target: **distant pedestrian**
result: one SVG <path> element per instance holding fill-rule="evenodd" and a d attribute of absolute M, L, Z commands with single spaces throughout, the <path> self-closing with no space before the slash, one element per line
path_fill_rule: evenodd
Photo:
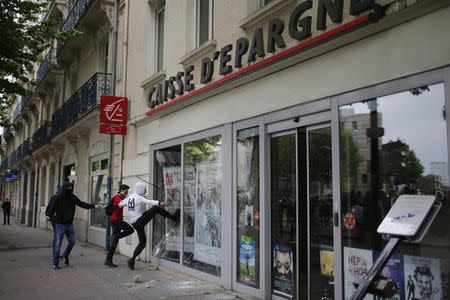
<path fill-rule="evenodd" d="M 54 213 L 51 215 L 49 214 L 52 209 L 53 205 L 54 205 L 55 201 L 58 197 L 58 196 L 62 194 L 62 188 L 59 184 L 57 187 L 56 193 L 50 198 L 45 211 L 46 219 L 48 219 L 50 222 L 53 230 L 53 234 L 52 251 L 53 253 L 53 249 L 55 245 L 56 239 L 56 221 Z M 59 257 L 59 252 L 58 255 Z"/>
<path fill-rule="evenodd" d="M 119 241 L 122 238 L 132 234 L 134 231 L 133 227 L 127 223 L 123 221 L 123 207 L 119 207 L 119 203 L 128 195 L 129 186 L 124 184 L 119 187 L 119 193 L 112 199 L 112 203 L 114 211 L 113 212 L 109 219 L 111 223 L 113 233 L 111 237 L 111 244 L 104 264 L 111 267 L 117 267 L 117 265 L 113 263 L 113 257 Z"/>
<path fill-rule="evenodd" d="M 75 233 L 73 225 L 73 221 L 76 207 L 77 206 L 87 209 L 97 208 L 101 208 L 101 205 L 94 205 L 83 202 L 78 197 L 73 194 L 73 185 L 69 182 L 65 182 L 62 187 L 62 194 L 57 195 L 53 205 L 49 210 L 48 215 L 55 217 L 56 229 L 56 240 L 53 249 L 52 262 L 52 268 L 56 270 L 59 269 L 59 255 L 63 237 L 65 233 L 68 240 L 68 243 L 63 255 L 65 265 L 69 265 L 69 256 L 71 251 L 75 244 Z"/>
<path fill-rule="evenodd" d="M 1 207 L 2 207 L 4 216 L 4 221 L 3 225 L 7 225 L 6 224 L 10 225 L 10 219 L 11 207 L 11 203 L 9 199 L 10 198 L 6 198 L 3 203 Z"/>
<path fill-rule="evenodd" d="M 127 262 L 130 269 L 134 270 L 135 260 L 146 246 L 145 227 L 157 213 L 165 218 L 168 218 L 178 223 L 180 220 L 180 210 L 178 209 L 173 215 L 159 206 L 167 206 L 168 203 L 155 200 L 150 200 L 144 197 L 146 190 L 144 183 L 136 183 L 134 193 L 123 200 L 119 203 L 119 207 L 127 206 L 128 208 L 130 221 L 138 235 L 139 243 L 136 247 L 132 256 Z M 150 204 L 153 206 L 146 211 L 146 204 Z"/>

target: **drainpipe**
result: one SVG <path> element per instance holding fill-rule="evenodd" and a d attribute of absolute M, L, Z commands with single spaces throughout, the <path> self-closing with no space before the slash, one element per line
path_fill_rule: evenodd
<path fill-rule="evenodd" d="M 113 32 L 112 55 L 113 62 L 112 67 L 112 95 L 114 96 L 116 93 L 116 83 L 117 61 L 117 37 L 118 33 L 117 29 L 118 25 L 118 15 L 120 0 L 115 0 L 114 2 L 113 25 Z M 114 140 L 114 135 L 110 134 L 109 139 L 109 158 L 107 184 L 107 200 L 109 201 L 112 197 L 112 182 L 113 162 Z M 105 249 L 109 251 L 110 245 L 110 227 L 109 217 L 106 217 Z"/>
<path fill-rule="evenodd" d="M 123 95 L 126 96 L 127 94 L 127 77 L 128 55 L 128 49 L 129 27 L 129 7 L 130 3 L 129 0 L 126 0 L 126 8 L 125 6 L 126 12 L 125 29 L 124 31 L 125 35 L 125 39 L 123 45 L 123 55 L 124 65 L 122 69 L 123 71 Z M 122 183 L 123 171 L 124 150 L 125 136 L 126 135 L 122 135 L 121 138 L 121 145 L 120 168 L 120 178 L 119 176 L 120 183 Z M 130 114 L 131 109 L 130 104 L 128 109 Z"/>

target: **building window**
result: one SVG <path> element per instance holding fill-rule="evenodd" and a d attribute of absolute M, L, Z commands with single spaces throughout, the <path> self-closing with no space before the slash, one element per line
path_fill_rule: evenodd
<path fill-rule="evenodd" d="M 442 112 L 445 105 L 444 88 L 443 83 L 427 86 L 344 106 L 339 109 L 340 124 L 345 124 L 346 119 L 358 117 L 361 130 L 367 138 L 356 141 L 348 128 L 340 127 L 340 156 L 341 213 L 343 220 L 342 236 L 344 281 L 344 299 L 350 298 L 354 290 L 353 282 L 358 282 L 376 260 L 386 243 L 377 232 L 377 228 L 399 196 L 406 195 L 414 195 L 419 198 L 423 195 L 433 195 L 447 203 L 450 189 L 447 182 L 442 186 L 437 183 L 436 176 L 448 176 L 447 122 Z M 444 204 L 423 241 L 419 244 L 401 243 L 382 273 L 397 282 L 398 292 L 393 298 L 404 299 L 408 298 L 427 299 L 450 299 L 450 289 L 447 283 L 450 273 L 449 263 L 450 259 L 450 236 L 448 230 L 450 223 L 450 207 Z M 436 163 L 444 167 L 441 172 L 434 168 Z M 368 164 L 368 174 L 365 174 L 363 162 Z M 353 109 L 353 114 L 343 114 L 344 110 Z M 359 183 L 357 178 L 363 178 L 362 183 L 366 180 L 367 184 Z"/>
<path fill-rule="evenodd" d="M 162 7 L 156 11 L 156 42 L 157 40 L 156 47 L 156 72 L 160 72 L 163 68 L 164 50 L 164 36 L 165 14 L 165 8 L 164 3 L 162 3 Z"/>
<path fill-rule="evenodd" d="M 104 72 L 107 73 L 108 71 L 108 65 L 109 49 L 109 42 L 107 41 L 104 45 L 104 53 L 103 64 Z"/>
<path fill-rule="evenodd" d="M 248 129 L 240 130 L 237 135 L 236 163 L 237 163 L 236 193 L 237 197 L 237 256 L 237 281 L 250 286 L 258 288 L 260 273 L 259 267 L 260 253 L 260 238 L 259 233 L 260 225 L 260 221 L 259 167 L 259 127 L 255 127 Z"/>
<path fill-rule="evenodd" d="M 91 159 L 90 172 L 90 196 L 91 200 L 90 203 L 96 205 L 98 204 L 103 205 L 107 205 L 108 201 L 107 188 L 108 159 L 97 158 L 92 160 Z M 106 219 L 103 210 L 96 209 L 92 209 L 90 212 L 90 226 L 101 228 L 106 228 Z"/>
<path fill-rule="evenodd" d="M 270 3 L 274 1 L 272 0 L 260 0 L 260 6 L 261 8 Z"/>
<path fill-rule="evenodd" d="M 183 208 L 183 221 L 180 225 L 156 216 L 153 223 L 153 255 L 174 261 L 180 262 L 181 246 L 183 242 L 183 265 L 217 276 L 221 276 L 221 214 L 222 192 L 222 135 L 217 135 L 154 151 L 155 159 L 155 181 L 160 188 L 156 189 L 156 199 L 172 203 L 167 209 L 172 213 L 178 208 Z"/>
<path fill-rule="evenodd" d="M 357 130 L 358 129 L 357 122 L 358 121 L 353 121 L 352 124 L 352 128 L 353 130 Z"/>
<path fill-rule="evenodd" d="M 362 174 L 361 181 L 362 179 L 362 183 L 367 184 L 368 182 L 368 178 L 367 174 Z"/>
<path fill-rule="evenodd" d="M 209 40 L 213 38 L 213 0 L 196 0 L 196 45 L 197 47 Z"/>

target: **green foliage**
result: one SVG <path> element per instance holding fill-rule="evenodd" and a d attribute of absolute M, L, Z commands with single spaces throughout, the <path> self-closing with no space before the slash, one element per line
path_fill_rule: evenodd
<path fill-rule="evenodd" d="M 349 191 L 352 189 L 350 187 L 352 183 L 356 183 L 358 174 L 358 168 L 363 159 L 362 155 L 359 152 L 358 146 L 354 140 L 350 130 L 341 127 L 340 134 L 340 147 L 341 163 L 340 167 L 341 173 L 341 184 L 343 188 L 343 191 Z"/>
<path fill-rule="evenodd" d="M 383 145 L 382 158 L 382 167 L 381 174 L 385 177 L 394 175 L 396 179 L 396 184 L 407 184 L 412 182 L 415 183 L 421 178 L 424 171 L 424 168 L 421 162 L 417 157 L 414 151 L 410 149 L 409 145 L 399 140 L 395 141 L 391 141 Z"/>
<path fill-rule="evenodd" d="M 217 136 L 210 137 L 203 139 L 199 140 L 190 142 L 185 144 L 184 153 L 185 160 L 185 164 L 190 165 L 195 165 L 199 163 L 206 162 L 217 159 L 216 155 L 221 149 L 221 136 L 219 135 Z"/>
<path fill-rule="evenodd" d="M 57 39 L 64 40 L 76 34 L 75 30 L 62 33 L 58 33 L 58 28 L 56 20 L 45 20 L 45 17 L 53 1 L 49 0 L 0 0 L 0 35 L 2 38 L 0 45 L 0 125 L 5 126 L 10 126 L 7 122 L 6 118 L 7 116 L 6 111 L 12 104 L 9 99 L 11 95 L 29 95 L 26 85 L 34 84 L 30 78 L 29 74 L 33 67 L 33 64 L 42 60 L 42 52 L 51 45 L 52 40 Z"/>

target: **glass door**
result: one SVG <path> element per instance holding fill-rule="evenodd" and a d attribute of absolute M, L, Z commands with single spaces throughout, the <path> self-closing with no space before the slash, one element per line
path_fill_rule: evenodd
<path fill-rule="evenodd" d="M 272 273 L 271 277 L 272 295 L 276 298 L 299 299 L 334 299 L 334 263 L 333 240 L 331 144 L 331 128 L 327 126 L 304 127 L 282 133 L 272 134 L 270 140 L 271 216 L 271 259 Z"/>
<path fill-rule="evenodd" d="M 312 127 L 307 129 L 307 135 L 308 203 L 308 221 L 309 265 L 309 299 L 314 299 L 329 300 L 334 299 L 334 262 L 333 239 L 333 226 L 332 209 L 333 205 L 332 188 L 332 159 L 331 136 L 331 128 L 328 125 L 320 127 Z"/>
<path fill-rule="evenodd" d="M 297 291 L 297 216 L 297 132 L 297 131 L 273 135 L 270 142 L 271 168 L 271 241 L 272 261 L 271 259 L 272 273 L 271 279 L 272 285 L 272 294 L 290 299 L 296 299 Z"/>

